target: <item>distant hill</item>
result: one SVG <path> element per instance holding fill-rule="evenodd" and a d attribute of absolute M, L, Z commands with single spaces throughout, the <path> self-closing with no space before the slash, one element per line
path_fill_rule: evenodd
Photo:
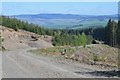
<path fill-rule="evenodd" d="M 104 27 L 106 24 L 108 20 L 108 19 L 112 18 L 111 19 L 117 20 L 118 16 L 117 14 L 113 15 L 97 15 L 99 16 L 93 15 L 82 15 L 66 14 L 25 14 L 21 15 L 15 15 L 11 17 L 16 17 L 16 18 L 21 20 L 28 21 L 30 23 L 32 23 L 40 25 L 44 27 L 51 28 L 57 28 L 57 29 L 61 28 L 59 29 L 63 28 L 61 29 L 70 28 L 74 29 L 78 28 L 82 28 L 95 27 L 93 28 L 100 27 Z"/>

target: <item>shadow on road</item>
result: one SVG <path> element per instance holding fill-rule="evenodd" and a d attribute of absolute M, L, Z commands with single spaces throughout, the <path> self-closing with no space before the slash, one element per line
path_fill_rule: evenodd
<path fill-rule="evenodd" d="M 120 77 L 120 71 L 117 71 L 113 70 L 111 71 L 99 71 L 87 72 L 76 72 L 74 73 L 81 74 L 90 74 L 94 76 L 98 76 L 111 77 Z"/>

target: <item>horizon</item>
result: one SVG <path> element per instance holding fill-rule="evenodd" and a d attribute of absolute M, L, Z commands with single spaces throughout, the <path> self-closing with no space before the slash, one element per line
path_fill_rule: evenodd
<path fill-rule="evenodd" d="M 92 15 L 86 14 L 88 15 L 80 14 L 73 14 L 61 13 L 39 13 L 33 14 L 35 13 L 31 14 L 24 14 L 12 15 L 4 15 L 7 16 L 16 16 L 27 15 L 25 16 L 30 15 L 45 15 L 43 14 L 48 15 L 55 15 L 53 14 L 58 15 L 71 15 L 84 16 L 106 16 L 119 15 L 117 14 L 99 14 L 97 15 L 93 14 L 95 15 L 91 14 Z"/>
<path fill-rule="evenodd" d="M 19 15 L 34 14 L 32 15 L 37 14 L 66 14 L 81 15 L 97 15 L 95 16 L 100 15 L 113 15 L 118 14 L 118 6 L 117 4 L 119 3 L 115 2 L 36 2 L 38 3 L 34 2 L 33 3 L 29 2 L 3 2 L 2 5 L 2 15 L 9 15 L 7 16 L 15 15 Z"/>

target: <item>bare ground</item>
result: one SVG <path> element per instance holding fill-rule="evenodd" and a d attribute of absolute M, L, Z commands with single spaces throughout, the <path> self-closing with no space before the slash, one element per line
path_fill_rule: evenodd
<path fill-rule="evenodd" d="M 91 78 L 114 77 L 118 77 L 117 72 L 112 70 L 108 70 L 99 68 L 95 66 L 91 66 L 89 65 L 76 62 L 68 60 L 60 59 L 55 59 L 51 57 L 41 55 L 39 56 L 28 51 L 32 49 L 33 50 L 37 48 L 44 48 L 53 47 L 51 44 L 41 39 L 40 39 L 37 41 L 32 41 L 30 36 L 35 34 L 23 31 L 21 32 L 16 32 L 11 29 L 8 29 L 4 28 L 2 33 L 2 37 L 5 39 L 3 43 L 3 46 L 6 50 L 2 52 L 2 64 L 1 63 L 0 65 L 2 65 L 2 74 L 2 78 Z"/>
<path fill-rule="evenodd" d="M 3 72 L 2 77 L 5 78 L 94 78 L 111 77 L 117 77 L 117 74 L 113 73 L 115 72 L 111 70 L 111 73 L 109 70 L 97 68 L 98 67 L 88 65 L 86 64 L 81 64 L 77 62 L 70 61 L 64 60 L 56 60 L 50 57 L 40 56 L 38 56 L 27 51 L 33 48 L 27 48 L 25 49 L 18 49 L 11 51 L 7 51 L 3 52 L 2 59 L 3 57 L 2 62 L 3 62 L 2 65 L 3 69 L 2 67 Z"/>

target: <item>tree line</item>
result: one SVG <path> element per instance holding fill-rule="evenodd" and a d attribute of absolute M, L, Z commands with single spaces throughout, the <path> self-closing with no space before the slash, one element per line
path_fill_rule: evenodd
<path fill-rule="evenodd" d="M 105 40 L 106 44 L 107 44 L 113 47 L 116 47 L 120 45 L 120 20 L 118 20 L 118 23 L 113 20 L 110 19 L 108 22 L 106 27 L 105 28 Z"/>
<path fill-rule="evenodd" d="M 3 26 L 11 28 L 17 31 L 18 30 L 20 29 L 28 31 L 41 35 L 48 35 L 53 36 L 53 45 L 55 46 L 59 46 L 63 45 L 62 46 L 66 45 L 77 46 L 81 46 L 81 45 L 85 46 L 87 44 L 91 44 L 94 38 L 95 39 L 100 41 L 104 41 L 104 43 L 110 45 L 110 46 L 114 46 L 119 43 L 120 45 L 120 21 L 119 19 L 118 23 L 113 20 L 110 19 L 107 24 L 106 27 L 97 28 L 93 28 L 79 29 L 51 29 L 45 28 L 35 24 L 26 22 L 27 21 L 22 21 L 12 17 L 13 18 L 5 16 L 0 16 L 1 20 L 2 18 L 2 24 L 0 25 L 4 25 Z"/>
<path fill-rule="evenodd" d="M 41 35 L 48 35 L 53 36 L 53 44 L 54 46 L 58 46 L 62 45 L 62 46 L 66 45 L 77 46 L 83 45 L 84 46 L 87 44 L 91 44 L 92 42 L 92 38 L 93 40 L 92 36 L 88 35 L 86 35 L 82 30 L 82 33 L 78 34 L 74 33 L 72 34 L 68 33 L 70 32 L 64 29 L 48 29 L 34 24 L 19 20 L 15 18 L 5 17 L 7 16 L 3 16 L 1 17 L 2 19 L 2 25 L 6 27 L 14 29 L 16 31 L 18 31 L 20 29 L 28 31 Z"/>
<path fill-rule="evenodd" d="M 1 16 L 0 18 L 2 18 L 2 24 L 0 24 L 6 27 L 14 29 L 16 31 L 20 29 L 28 31 L 41 35 L 53 35 L 53 31 L 46 28 L 45 30 L 45 28 L 32 23 L 28 23 L 27 21 L 22 21 L 15 18 L 10 17 L 6 16 Z"/>
<path fill-rule="evenodd" d="M 92 44 L 92 40 L 93 40 L 92 36 L 88 35 L 87 35 L 83 32 L 82 34 L 74 35 L 72 34 L 62 33 L 59 35 L 55 36 L 55 38 L 53 40 L 53 45 L 57 45 L 58 46 L 62 45 L 62 46 L 66 45 L 77 46 L 84 46 L 85 48 L 85 45 L 90 44 Z"/>

